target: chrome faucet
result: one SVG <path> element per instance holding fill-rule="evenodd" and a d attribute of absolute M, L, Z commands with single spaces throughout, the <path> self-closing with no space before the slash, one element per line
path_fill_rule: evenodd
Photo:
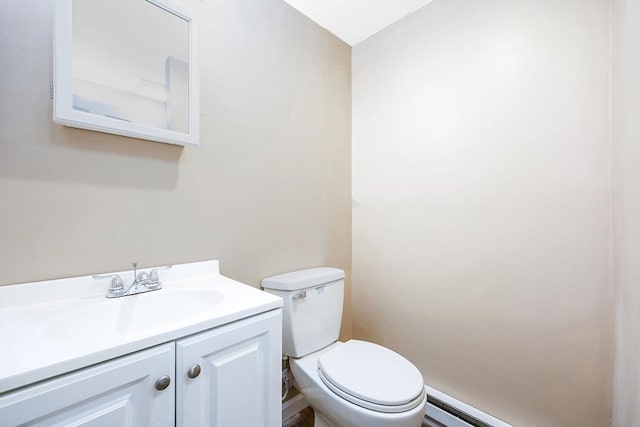
<path fill-rule="evenodd" d="M 92 276 L 96 280 L 111 279 L 111 284 L 107 290 L 106 297 L 109 298 L 115 298 L 127 296 L 162 289 L 162 284 L 159 277 L 158 270 L 171 269 L 171 265 L 152 269 L 149 273 L 145 272 L 137 272 L 137 262 L 132 263 L 133 267 L 134 279 L 132 284 L 125 289 L 123 281 L 119 274 L 96 275 Z"/>

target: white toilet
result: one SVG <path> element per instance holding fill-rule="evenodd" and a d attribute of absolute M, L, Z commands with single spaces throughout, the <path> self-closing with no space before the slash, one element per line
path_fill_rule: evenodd
<path fill-rule="evenodd" d="M 302 270 L 273 276 L 262 280 L 262 287 L 268 292 L 283 298 L 283 353 L 290 357 L 290 365 L 296 386 L 305 397 L 315 412 L 315 427 L 418 427 L 422 425 L 427 399 L 422 376 L 415 366 L 402 356 L 384 347 L 365 341 L 351 340 L 344 343 L 337 341 L 341 323 L 344 287 L 344 270 L 324 267 Z"/>

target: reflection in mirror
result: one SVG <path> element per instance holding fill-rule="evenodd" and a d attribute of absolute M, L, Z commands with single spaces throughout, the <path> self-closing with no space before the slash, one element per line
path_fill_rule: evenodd
<path fill-rule="evenodd" d="M 72 27 L 72 106 L 74 110 L 110 118 L 183 133 L 189 133 L 189 22 L 157 5 L 145 0 L 114 1 L 110 0 L 73 0 Z"/>

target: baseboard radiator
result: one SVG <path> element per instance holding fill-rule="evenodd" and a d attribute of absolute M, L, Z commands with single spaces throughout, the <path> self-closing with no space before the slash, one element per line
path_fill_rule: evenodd
<path fill-rule="evenodd" d="M 428 396 L 427 400 L 428 404 L 425 417 L 423 424 L 424 427 L 494 427 L 464 412 L 459 410 L 452 406 L 432 396 Z"/>
<path fill-rule="evenodd" d="M 428 386 L 426 386 L 428 396 L 427 399 L 427 407 L 425 417 L 423 424 L 424 427 L 514 427 L 509 424 L 479 410 L 439 391 Z"/>

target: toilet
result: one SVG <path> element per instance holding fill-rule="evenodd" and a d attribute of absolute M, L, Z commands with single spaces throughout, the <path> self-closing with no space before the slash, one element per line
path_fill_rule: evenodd
<path fill-rule="evenodd" d="M 427 400 L 423 379 L 417 368 L 402 356 L 380 345 L 360 340 L 338 341 L 341 323 L 344 289 L 344 271 L 336 268 L 323 267 L 295 271 L 266 278 L 261 282 L 264 290 L 283 298 L 283 353 L 289 357 L 291 370 L 296 386 L 314 410 L 316 427 L 419 427 L 423 422 Z"/>

